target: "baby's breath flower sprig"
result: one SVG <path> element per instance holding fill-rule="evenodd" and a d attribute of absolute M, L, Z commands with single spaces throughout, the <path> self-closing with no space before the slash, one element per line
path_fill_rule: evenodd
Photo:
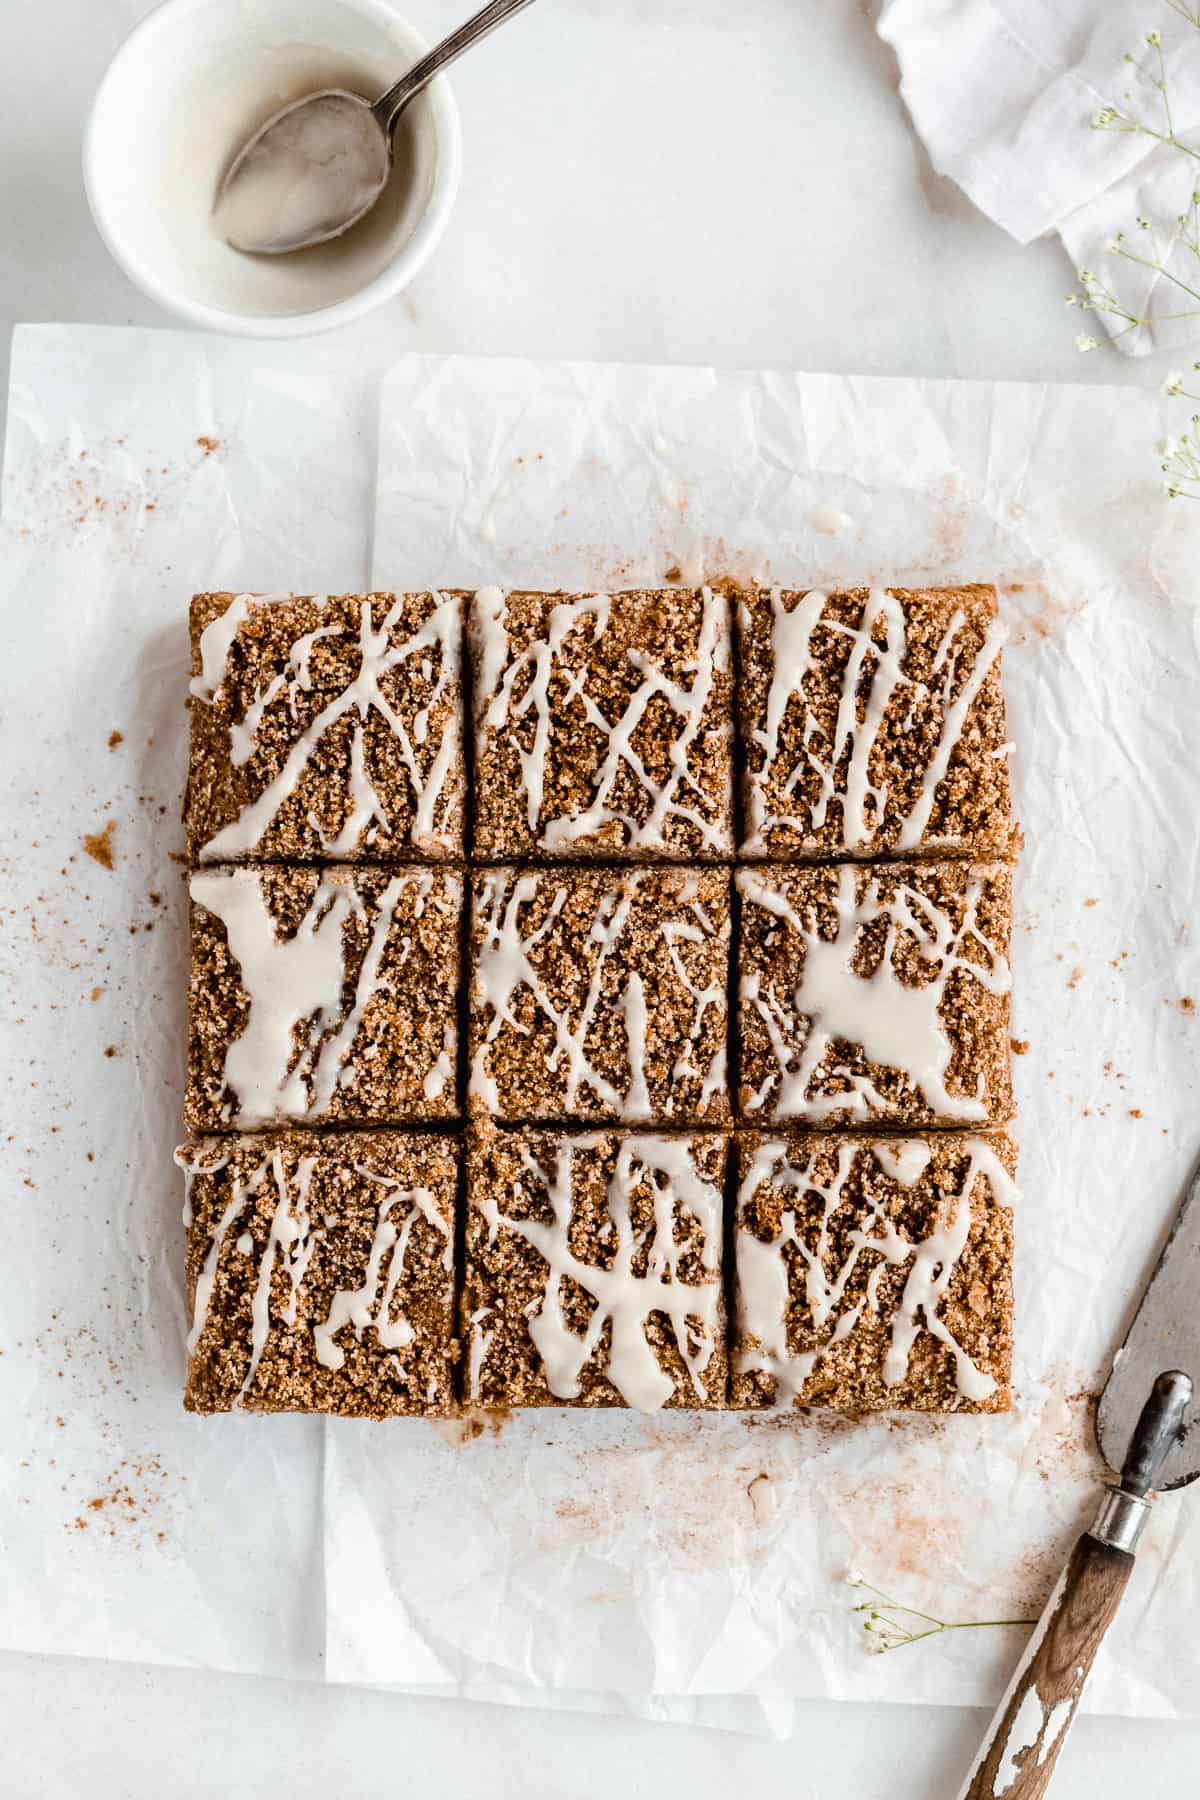
<path fill-rule="evenodd" d="M 1118 231 L 1103 247 L 1103 255 L 1149 270 L 1193 304 L 1182 304 L 1177 311 L 1155 313 L 1155 322 L 1190 317 L 1200 313 L 1200 285 L 1192 285 L 1170 263 L 1181 246 L 1200 262 L 1200 187 L 1191 193 L 1186 211 L 1177 216 L 1169 232 L 1159 233 L 1145 216 L 1137 217 L 1135 237 Z M 1066 295 L 1067 305 L 1102 314 L 1121 322 L 1109 334 L 1116 338 L 1149 323 L 1149 316 L 1136 314 L 1103 277 L 1088 268 L 1080 271 L 1081 292 Z M 1084 352 L 1095 348 L 1095 340 L 1076 337 L 1076 347 Z"/>
<path fill-rule="evenodd" d="M 1155 223 L 1139 215 L 1128 230 L 1119 230 L 1101 246 L 1107 272 L 1081 269 L 1079 290 L 1066 296 L 1068 307 L 1102 316 L 1109 334 L 1114 340 L 1145 327 L 1200 318 L 1200 175 L 1193 175 L 1185 208 L 1170 222 Z M 1179 136 L 1161 30 L 1146 31 L 1141 45 L 1124 59 L 1131 76 L 1129 89 L 1093 114 L 1092 129 L 1140 136 L 1188 158 L 1191 166 L 1200 162 L 1200 140 L 1193 144 Z M 1159 441 L 1158 452 L 1168 498 L 1200 498 L 1200 412 L 1192 412 L 1187 429 Z M 1116 268 L 1125 263 L 1151 276 L 1156 300 L 1166 298 L 1171 310 L 1140 311 L 1122 294 Z M 1162 386 L 1166 402 L 1189 401 L 1200 408 L 1200 361 L 1187 375 L 1173 370 Z M 1200 0 L 1163 0 L 1168 10 L 1193 29 L 1200 32 Z M 1097 349 L 1097 338 L 1083 330 L 1074 337 L 1077 349 L 1084 354 Z"/>
<path fill-rule="evenodd" d="M 869 1653 L 883 1654 L 947 1632 L 1006 1626 L 1033 1626 L 1037 1621 L 1033 1619 L 993 1619 L 947 1622 L 925 1612 L 893 1600 L 871 1582 L 858 1569 L 851 1569 L 846 1578 L 849 1586 L 873 1597 L 854 1605 L 853 1611 L 860 1619 L 865 1636 L 865 1646 Z"/>
<path fill-rule="evenodd" d="M 1121 134 L 1143 135 L 1174 146 L 1200 161 L 1200 151 L 1184 143 L 1176 134 L 1169 93 L 1166 64 L 1163 52 L 1161 31 L 1152 30 L 1145 35 L 1144 45 L 1152 53 L 1148 56 L 1126 53 L 1124 60 L 1159 98 L 1160 117 L 1156 120 L 1144 116 L 1137 110 L 1133 92 L 1127 91 L 1122 97 L 1122 105 L 1110 103 L 1101 107 L 1090 121 L 1093 129 Z"/>
<path fill-rule="evenodd" d="M 1161 469 L 1165 477 L 1164 490 L 1168 498 L 1200 498 L 1200 413 L 1192 412 L 1188 428 L 1178 436 L 1167 436 L 1159 440 L 1157 447 Z M 1170 371 L 1162 384 L 1161 393 L 1166 400 L 1186 399 L 1200 406 L 1200 361 L 1196 361 L 1188 373 L 1178 370 Z"/>

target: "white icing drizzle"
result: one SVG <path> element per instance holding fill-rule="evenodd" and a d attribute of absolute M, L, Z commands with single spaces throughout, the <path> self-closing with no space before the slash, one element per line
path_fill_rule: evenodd
<path fill-rule="evenodd" d="M 359 629 L 360 664 L 357 674 L 297 738 L 278 774 L 232 823 L 219 830 L 201 852 L 204 861 L 244 856 L 254 851 L 298 785 L 325 734 L 343 717 L 355 711 L 359 720 L 352 741 L 347 817 L 339 833 L 323 845 L 327 854 L 344 855 L 357 848 L 369 826 L 390 826 L 366 773 L 363 727 L 370 714 L 383 720 L 397 742 L 417 805 L 411 842 L 426 852 L 454 848 L 449 825 L 455 797 L 444 792 L 457 755 L 460 736 L 457 709 L 453 709 L 430 766 L 423 771 L 417 749 L 427 737 L 429 712 L 448 694 L 455 694 L 460 675 L 459 604 L 454 598 L 436 595 L 437 604 L 424 624 L 405 642 L 393 647 L 388 640 L 403 610 L 404 596 L 397 597 L 377 630 L 373 624 L 371 599 L 363 599 Z M 249 760 L 265 710 L 286 688 L 294 717 L 297 691 L 311 687 L 308 658 L 313 644 L 321 636 L 344 635 L 343 627 L 325 626 L 297 640 L 290 653 L 287 671 L 256 696 L 243 719 L 231 725 L 231 756 L 236 763 Z M 381 683 L 389 672 L 432 648 L 439 653 L 438 677 L 426 708 L 414 719 L 412 733 L 384 696 Z M 240 618 L 222 641 L 222 670 Z M 215 670 L 217 645 L 211 659 Z"/>
<path fill-rule="evenodd" d="M 881 1372 L 885 1386 L 897 1386 L 905 1380 L 913 1346 L 922 1327 L 949 1351 L 954 1363 L 956 1390 L 964 1398 L 979 1404 L 994 1391 L 994 1379 L 976 1367 L 940 1317 L 940 1308 L 968 1240 L 972 1220 L 971 1199 L 978 1179 L 986 1180 L 997 1200 L 1011 1205 L 1017 1196 L 1011 1176 L 986 1141 L 970 1138 L 968 1166 L 960 1192 L 942 1208 L 933 1231 L 919 1243 L 906 1239 L 883 1209 L 884 1201 L 866 1192 L 863 1221 L 848 1234 L 851 1251 L 837 1272 L 829 1274 L 830 1225 L 857 1157 L 873 1153 L 883 1171 L 905 1187 L 913 1185 L 929 1162 L 929 1146 L 916 1140 L 897 1143 L 887 1159 L 879 1154 L 883 1146 L 850 1139 L 839 1145 L 837 1169 L 826 1185 L 817 1180 L 815 1152 L 802 1168 L 791 1162 L 784 1141 L 763 1141 L 739 1189 L 739 1215 L 762 1185 L 820 1196 L 824 1210 L 815 1243 L 798 1226 L 795 1208 L 785 1209 L 775 1238 L 765 1242 L 741 1221 L 736 1242 L 739 1324 L 741 1335 L 757 1342 L 739 1353 L 740 1370 L 767 1373 L 775 1383 L 776 1404 L 784 1408 L 797 1398 L 830 1347 L 852 1335 L 866 1310 L 878 1315 L 883 1270 L 912 1264 L 893 1317 L 890 1341 Z M 789 1274 L 784 1246 L 792 1246 L 805 1268 L 804 1298 L 814 1330 L 826 1335 L 812 1350 L 794 1353 L 788 1343 Z M 879 1257 L 869 1276 L 864 1297 L 850 1306 L 844 1305 L 848 1284 L 862 1256 Z"/>
<path fill-rule="evenodd" d="M 241 1405 L 250 1389 L 269 1336 L 271 1290 L 277 1251 L 290 1284 L 290 1297 L 281 1317 L 289 1327 L 295 1326 L 299 1292 L 317 1241 L 313 1234 L 306 1201 L 317 1158 L 310 1156 L 302 1158 L 297 1166 L 295 1208 L 291 1203 L 282 1154 L 277 1151 L 269 1162 L 277 1194 L 267 1245 L 260 1262 L 252 1302 L 251 1355 L 235 1405 Z"/>
<path fill-rule="evenodd" d="M 394 1180 L 358 1164 L 355 1172 L 384 1188 L 363 1283 L 357 1288 L 335 1292 L 326 1320 L 312 1327 L 317 1361 L 334 1372 L 343 1366 L 345 1353 L 335 1340 L 338 1333 L 350 1325 L 360 1342 L 364 1331 L 373 1326 L 380 1345 L 389 1351 L 403 1348 L 415 1341 L 415 1330 L 401 1312 L 392 1318 L 393 1303 L 403 1274 L 407 1246 L 418 1218 L 423 1218 L 446 1238 L 443 1267 L 450 1268 L 453 1255 L 452 1228 L 437 1208 L 431 1191 L 425 1188 L 404 1189 Z M 401 1205 L 408 1206 L 398 1226 L 392 1214 Z"/>
<path fill-rule="evenodd" d="M 612 1328 L 605 1374 L 629 1407 L 648 1412 L 660 1409 L 675 1390 L 645 1334 L 652 1313 L 666 1315 L 696 1396 L 705 1400 L 704 1372 L 715 1348 L 720 1296 L 718 1269 L 722 1210 L 721 1190 L 698 1175 L 686 1140 L 646 1135 L 623 1138 L 605 1198 L 615 1240 L 611 1269 L 601 1269 L 580 1261 L 570 1249 L 574 1158 L 598 1145 L 596 1138 L 562 1139 L 556 1144 L 553 1170 L 544 1170 L 524 1151 L 525 1170 L 547 1191 L 554 1223 L 498 1215 L 498 1224 L 524 1238 L 548 1264 L 542 1299 L 529 1316 L 529 1330 L 553 1395 L 564 1400 L 579 1398 L 581 1372 L 596 1352 L 607 1323 Z M 684 1282 L 678 1274 L 684 1248 L 676 1240 L 676 1212 L 689 1213 L 702 1229 L 702 1267 L 714 1277 L 697 1286 Z M 653 1190 L 654 1220 L 645 1275 L 633 1273 L 634 1260 L 646 1236 L 633 1230 L 630 1202 L 636 1187 L 647 1180 Z M 582 1336 L 567 1325 L 561 1294 L 564 1280 L 579 1285 L 596 1304 Z"/>
<path fill-rule="evenodd" d="M 351 742 L 350 772 L 347 797 L 350 805 L 341 828 L 332 838 L 325 833 L 314 814 L 309 813 L 308 822 L 319 838 L 325 855 L 339 857 L 352 854 L 360 842 L 373 843 L 377 836 L 376 826 L 389 829 L 389 820 L 366 771 L 364 730 L 361 720 L 355 725 Z"/>
<path fill-rule="evenodd" d="M 886 1173 L 899 1184 L 905 1187 L 913 1187 L 927 1169 L 932 1157 L 932 1151 L 928 1143 L 921 1139 L 892 1141 L 886 1140 L 874 1142 L 871 1147 L 877 1160 Z"/>
<path fill-rule="evenodd" d="M 341 627 L 323 626 L 299 638 L 291 648 L 286 669 L 272 678 L 266 687 L 258 692 L 241 721 L 235 722 L 230 726 L 230 755 L 234 767 L 241 766 L 251 758 L 257 747 L 257 734 L 266 711 L 280 693 L 286 690 L 292 717 L 296 716 L 298 691 L 310 691 L 312 683 L 309 659 L 314 644 L 323 637 L 341 634 Z"/>
<path fill-rule="evenodd" d="M 233 1190 L 214 1231 L 209 1248 L 197 1280 L 194 1297 L 192 1323 L 186 1342 L 188 1356 L 193 1355 L 203 1334 L 214 1288 L 222 1246 L 230 1228 L 240 1216 L 247 1202 L 260 1188 L 268 1166 L 265 1162 L 245 1180 L 240 1176 L 234 1176 Z M 194 1172 L 202 1172 L 198 1167 Z"/>
<path fill-rule="evenodd" d="M 665 851 L 670 821 L 679 819 L 694 826 L 705 846 L 717 852 L 727 849 L 725 820 L 707 818 L 701 806 L 706 798 L 692 779 L 688 756 L 703 726 L 716 675 L 728 668 L 729 644 L 723 601 L 705 587 L 699 643 L 690 685 L 672 680 L 641 649 L 629 648 L 627 657 L 642 679 L 618 720 L 610 722 L 588 692 L 586 668 L 571 672 L 562 702 L 551 709 L 550 688 L 556 662 L 569 635 L 590 622 L 593 642 L 600 640 L 609 622 L 613 597 L 600 593 L 562 601 L 551 610 L 546 636 L 513 655 L 506 624 L 506 596 L 495 586 L 478 590 L 471 612 L 471 630 L 480 682 L 477 731 L 480 756 L 485 754 L 490 736 L 509 720 L 534 715 L 534 736 L 531 748 L 518 750 L 531 833 L 541 824 L 540 845 L 553 853 L 592 837 L 614 822 L 622 827 L 624 849 L 635 852 Z M 592 783 L 591 803 L 580 812 L 542 820 L 545 774 L 556 717 L 577 701 L 587 722 L 605 739 L 606 750 Z M 671 772 L 661 785 L 651 779 L 632 743 L 638 726 L 655 697 L 663 698 L 681 723 L 670 752 Z M 631 775 L 651 803 L 644 820 L 615 808 L 614 791 L 623 769 Z M 529 679 L 519 698 L 515 697 L 517 682 L 528 671 Z"/>
<path fill-rule="evenodd" d="M 182 1214 L 182 1223 L 189 1228 L 193 1222 L 192 1187 L 194 1176 L 201 1173 L 216 1173 L 228 1166 L 230 1156 L 226 1155 L 212 1162 L 191 1161 L 187 1153 L 190 1146 L 179 1146 L 173 1154 L 173 1159 L 184 1175 L 184 1204 Z"/>
<path fill-rule="evenodd" d="M 448 1026 L 444 1033 L 443 1048 L 433 1066 L 425 1076 L 422 1085 L 422 1091 L 425 1098 L 432 1101 L 444 1092 L 454 1073 L 454 1056 L 456 1041 L 453 1028 Z"/>
<path fill-rule="evenodd" d="M 914 886 L 899 884 L 889 899 L 881 898 L 878 881 L 845 865 L 838 872 L 836 938 L 822 938 L 813 919 L 800 915 L 783 889 L 755 869 L 740 870 L 737 882 L 745 903 L 763 908 L 795 931 L 805 945 L 803 969 L 793 992 L 765 991 L 761 971 L 744 971 L 741 984 L 742 1007 L 759 1012 L 777 1066 L 747 1102 L 749 1110 L 761 1109 L 776 1089 L 769 1116 L 819 1121 L 847 1113 L 885 1115 L 888 1107 L 868 1076 L 839 1068 L 851 1085 L 846 1091 L 822 1093 L 813 1082 L 837 1038 L 859 1046 L 867 1061 L 899 1070 L 937 1117 L 950 1121 L 978 1121 L 988 1117 L 981 1089 L 976 1095 L 950 1093 L 945 1082 L 953 1048 L 940 1020 L 940 1008 L 951 973 L 960 968 L 992 995 L 1008 993 L 1012 980 L 1007 959 L 982 936 L 976 919 L 982 884 L 974 880 L 966 890 L 963 923 L 956 931 L 948 917 Z M 937 972 L 921 987 L 904 985 L 895 973 L 893 954 L 899 931 L 914 939 L 921 958 Z M 854 972 L 853 961 L 859 931 L 882 916 L 890 922 L 883 954 L 869 977 Z M 970 960 L 962 953 L 969 942 L 986 953 L 987 964 Z"/>
<path fill-rule="evenodd" d="M 264 895 L 260 871 L 237 868 L 199 871 L 192 875 L 189 890 L 193 901 L 221 920 L 250 1006 L 242 1032 L 227 1048 L 223 1080 L 236 1099 L 236 1124 L 258 1125 L 280 1118 L 317 1119 L 328 1110 L 337 1086 L 346 1087 L 352 1051 L 367 1009 L 377 996 L 391 989 L 379 974 L 401 896 L 416 885 L 419 901 L 429 893 L 435 878 L 431 871 L 410 871 L 392 878 L 379 897 L 369 942 L 356 981 L 353 1002 L 342 1016 L 346 971 L 344 929 L 352 914 L 365 915 L 358 889 L 345 877 L 322 876 L 295 935 L 282 939 Z M 426 1097 L 433 1098 L 452 1072 L 452 1037 L 425 1078 Z M 446 877 L 448 891 L 457 897 L 461 890 L 457 877 Z M 412 943 L 406 939 L 397 962 L 402 967 Z M 295 1039 L 303 1027 L 299 1051 Z"/>
<path fill-rule="evenodd" d="M 629 970 L 620 1003 L 629 1059 L 629 1079 L 623 1093 L 589 1058 L 589 1039 L 604 992 L 606 968 L 611 959 L 621 966 L 623 936 L 643 875 L 628 871 L 603 894 L 588 935 L 597 950 L 586 987 L 569 1010 L 558 1007 L 534 961 L 538 946 L 553 933 L 570 891 L 565 883 L 557 887 L 540 925 L 523 927 L 521 912 L 538 898 L 548 877 L 502 869 L 484 875 L 477 891 L 477 919 L 483 934 L 474 969 L 472 1002 L 481 1023 L 471 1069 L 470 1092 L 494 1113 L 501 1111 L 500 1097 L 491 1071 L 489 1051 L 503 1030 L 525 1033 L 513 1009 L 516 994 L 525 987 L 554 1030 L 555 1043 L 546 1066 L 564 1074 L 566 1109 L 575 1110 L 585 1089 L 613 1116 L 629 1123 L 647 1119 L 653 1110 L 646 1074 L 647 1035 L 653 1017 L 642 973 Z M 700 988 L 689 974 L 680 946 L 689 943 L 700 945 L 718 935 L 709 923 L 706 933 L 691 917 L 675 911 L 658 921 L 674 973 L 695 1003 L 686 1050 L 675 1065 L 676 1080 L 699 1076 L 691 1057 L 710 1007 L 725 1004 L 723 979 Z M 702 1080 L 698 1110 L 703 1111 L 724 1086 L 724 1040 Z M 681 903 L 691 911 L 685 882 Z"/>
<path fill-rule="evenodd" d="M 212 703 L 223 682 L 226 673 L 229 653 L 241 625 L 247 617 L 254 597 L 247 594 L 237 594 L 225 611 L 210 622 L 200 636 L 199 645 L 202 673 L 190 679 L 189 690 L 192 696 L 206 703 Z"/>
<path fill-rule="evenodd" d="M 646 1035 L 648 1016 L 644 984 L 640 974 L 635 969 L 629 973 L 625 991 L 623 1009 L 630 1067 L 630 1080 L 623 1107 L 624 1117 L 644 1119 L 651 1117 L 651 1104 L 645 1069 Z"/>
<path fill-rule="evenodd" d="M 920 845 L 931 814 L 938 784 L 944 779 L 954 750 L 961 736 L 967 715 L 1004 643 L 1006 633 L 999 621 L 995 619 L 990 625 L 972 669 L 958 696 L 952 703 L 949 698 L 953 680 L 953 667 L 948 670 L 944 686 L 942 731 L 938 746 L 924 774 L 920 792 L 900 832 L 897 842 L 900 849 L 910 849 Z"/>
<path fill-rule="evenodd" d="M 839 509 L 828 505 L 819 505 L 810 512 L 809 521 L 815 531 L 828 535 L 839 535 L 854 523 L 852 517 Z"/>
<path fill-rule="evenodd" d="M 726 1047 L 723 1034 L 707 1069 L 702 1076 L 693 1059 L 693 1052 L 698 1045 L 706 1014 L 711 1006 L 720 1012 L 726 1003 L 726 988 L 723 969 L 715 981 L 701 988 L 691 978 L 680 949 L 682 943 L 701 944 L 717 935 L 702 906 L 688 899 L 685 889 L 685 900 L 700 923 L 694 925 L 688 920 L 665 919 L 661 926 L 674 974 L 696 1004 L 689 1028 L 687 1047 L 674 1066 L 672 1079 L 677 1083 L 690 1079 L 699 1079 L 701 1084 L 697 1111 L 702 1114 L 706 1111 L 710 1100 L 724 1090 L 726 1074 Z"/>
<path fill-rule="evenodd" d="M 772 675 L 763 726 L 752 734 L 762 756 L 747 785 L 747 849 L 754 854 L 767 850 L 769 832 L 782 826 L 808 839 L 827 822 L 831 805 L 841 812 L 841 848 L 861 854 L 871 848 L 886 818 L 888 787 L 873 784 L 869 771 L 880 733 L 900 687 L 912 688 L 912 704 L 903 728 L 910 727 L 917 701 L 931 693 L 928 684 L 914 682 L 902 672 L 908 644 L 901 602 L 885 590 L 871 590 L 857 629 L 823 617 L 829 595 L 819 590 L 804 594 L 789 612 L 781 589 L 772 589 Z M 900 849 L 920 846 L 937 796 L 971 709 L 1005 640 L 1004 627 L 993 619 L 960 694 L 951 700 L 960 655 L 954 645 L 966 616 L 956 610 L 934 656 L 932 676 L 941 676 L 941 736 L 924 772 L 919 793 L 895 836 Z M 820 667 L 812 636 L 817 629 L 849 638 L 852 646 L 842 680 L 832 744 L 823 740 L 817 717 L 810 708 L 804 682 Z M 783 718 L 794 699 L 804 708 L 803 760 L 786 775 L 779 792 L 789 803 L 807 774 L 815 773 L 821 784 L 807 816 L 786 811 L 768 813 L 768 781 L 775 777 Z M 882 623 L 885 642 L 877 643 L 873 632 Z M 749 614 L 743 602 L 743 629 L 749 629 Z"/>
<path fill-rule="evenodd" d="M 276 1198 L 267 1243 L 260 1258 L 251 1299 L 251 1334 L 248 1367 L 233 1405 L 243 1407 L 260 1364 L 272 1327 L 272 1286 L 277 1265 L 289 1283 L 287 1302 L 273 1315 L 290 1329 L 297 1323 L 300 1292 L 323 1228 L 314 1229 L 307 1202 L 317 1156 L 302 1157 L 297 1166 L 293 1185 L 289 1182 L 281 1151 L 267 1156 L 247 1177 L 234 1177 L 233 1192 L 217 1223 L 196 1287 L 192 1323 L 187 1342 L 188 1355 L 194 1354 L 204 1331 L 225 1238 L 252 1196 L 258 1194 L 269 1175 L 274 1184 Z M 407 1318 L 393 1310 L 411 1234 L 419 1218 L 427 1221 L 444 1239 L 443 1268 L 452 1267 L 453 1233 L 427 1188 L 402 1189 L 392 1178 L 357 1164 L 354 1172 L 384 1190 L 362 1286 L 335 1293 L 326 1319 L 311 1326 L 317 1360 L 332 1371 L 341 1368 L 346 1358 L 335 1336 L 349 1325 L 359 1338 L 371 1326 L 384 1350 L 404 1349 L 416 1336 Z M 244 1230 L 235 1245 L 242 1256 L 253 1255 L 254 1238 Z M 195 1172 L 214 1173 L 216 1166 L 197 1166 Z M 408 1208 L 398 1223 L 396 1215 L 401 1206 Z"/>
<path fill-rule="evenodd" d="M 469 1400 L 476 1401 L 480 1398 L 482 1369 L 495 1335 L 495 1331 L 487 1332 L 482 1329 L 483 1321 L 494 1313 L 494 1308 L 483 1306 L 470 1315 L 471 1336 L 468 1363 L 468 1377 L 467 1392 Z"/>

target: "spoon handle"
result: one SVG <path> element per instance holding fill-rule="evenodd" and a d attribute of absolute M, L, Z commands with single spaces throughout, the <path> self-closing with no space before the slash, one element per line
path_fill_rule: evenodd
<path fill-rule="evenodd" d="M 530 4 L 533 0 L 491 0 L 482 9 L 433 48 L 375 102 L 371 110 L 385 130 L 390 133 L 402 109 L 444 68 L 475 43 Z"/>

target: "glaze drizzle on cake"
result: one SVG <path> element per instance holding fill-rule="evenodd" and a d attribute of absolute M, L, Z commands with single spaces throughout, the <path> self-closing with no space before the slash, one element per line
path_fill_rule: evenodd
<path fill-rule="evenodd" d="M 446 870 L 412 869 L 394 874 L 354 869 L 300 870 L 203 867 L 192 875 L 194 981 L 192 986 L 190 1077 L 185 1116 L 198 1130 L 227 1125 L 243 1128 L 283 1120 L 372 1122 L 446 1116 L 454 1111 L 453 1079 L 457 1032 L 453 990 L 457 975 L 461 880 Z"/>
<path fill-rule="evenodd" d="M 240 861 L 255 856 L 345 859 L 406 845 L 410 854 L 441 857 L 461 850 L 462 768 L 461 723 L 461 598 L 455 594 L 305 596 L 199 595 L 193 607 L 193 764 L 188 813 L 192 852 L 200 861 Z"/>
<path fill-rule="evenodd" d="M 475 593 L 469 616 L 476 680 L 476 755 L 480 778 L 476 832 L 481 851 L 496 858 L 538 851 L 546 855 L 607 854 L 678 859 L 731 853 L 729 740 L 730 637 L 727 601 L 710 590 L 568 596 L 511 594 L 490 586 Z"/>
<path fill-rule="evenodd" d="M 755 1377 L 778 1406 L 826 1401 L 815 1376 L 868 1404 L 966 1404 L 978 1408 L 1005 1402 L 1008 1322 L 1004 1292 L 978 1278 L 998 1246 L 1003 1268 L 1011 1228 L 1008 1210 L 1017 1195 L 1008 1165 L 1013 1153 L 1005 1141 L 951 1136 L 868 1143 L 858 1136 L 802 1140 L 757 1138 L 744 1148 L 738 1199 L 737 1268 L 739 1348 L 734 1368 L 744 1401 Z M 965 1324 L 955 1331 L 946 1316 L 951 1303 Z"/>
<path fill-rule="evenodd" d="M 510 1118 L 704 1119 L 728 1117 L 725 1028 L 729 917 L 728 880 L 710 871 L 496 870 L 476 876 L 472 932 L 472 1056 L 469 1098 L 472 1112 Z"/>
<path fill-rule="evenodd" d="M 607 1132 L 576 1136 L 481 1125 L 473 1134 L 469 1164 L 468 1269 L 464 1308 L 470 1336 L 468 1398 L 519 1404 L 613 1405 L 654 1412 L 665 1405 L 723 1405 L 724 1361 L 721 1268 L 723 1140 Z"/>
<path fill-rule="evenodd" d="M 777 588 L 744 598 L 739 611 L 743 673 L 742 721 L 749 759 L 744 786 L 748 855 L 870 855 L 892 852 L 1006 854 L 1011 840 L 1007 770 L 996 754 L 1005 747 L 1004 709 L 999 683 L 999 660 L 1005 636 L 992 589 L 811 591 L 796 593 Z"/>
<path fill-rule="evenodd" d="M 743 869 L 736 878 L 743 902 L 740 1002 L 743 1046 L 743 1106 L 747 1114 L 817 1123 L 891 1119 L 917 1123 L 998 1122 L 1008 1115 L 1007 997 L 1010 991 L 1008 873 L 1005 869 L 954 864 L 898 865 L 884 872 L 845 864 L 835 869 L 788 872 Z"/>

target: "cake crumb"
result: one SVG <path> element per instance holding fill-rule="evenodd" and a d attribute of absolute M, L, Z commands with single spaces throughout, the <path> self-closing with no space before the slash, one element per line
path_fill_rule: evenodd
<path fill-rule="evenodd" d="M 110 734 L 108 741 L 108 747 L 110 751 L 115 750 L 124 740 L 124 735 L 120 730 L 114 729 Z"/>
<path fill-rule="evenodd" d="M 94 1003 L 102 996 L 105 990 L 102 986 L 97 986 L 92 989 L 90 995 L 91 1002 Z"/>
<path fill-rule="evenodd" d="M 109 1044 L 105 1049 L 103 1053 L 106 1058 L 110 1059 L 118 1057 L 121 1053 L 119 1047 L 114 1044 Z"/>
<path fill-rule="evenodd" d="M 1129 1117 L 1136 1119 L 1141 1119 L 1143 1116 L 1142 1110 L 1137 1108 L 1131 1108 L 1129 1111 Z"/>
<path fill-rule="evenodd" d="M 1027 1054 L 1030 1048 L 1029 1040 L 1014 1038 L 1010 1038 L 1010 1045 L 1012 1053 L 1019 1056 Z"/>
<path fill-rule="evenodd" d="M 112 870 L 115 865 L 113 838 L 117 821 L 110 819 L 101 832 L 82 835 L 82 846 L 86 853 L 104 868 Z"/>
<path fill-rule="evenodd" d="M 1090 897 L 1085 899 L 1084 904 L 1085 908 L 1090 908 L 1094 907 L 1099 903 L 1097 897 Z"/>
<path fill-rule="evenodd" d="M 1072 970 L 1068 979 L 1066 985 L 1069 990 L 1073 990 L 1078 987 L 1079 983 L 1083 977 L 1085 971 L 1082 965 L 1076 965 Z"/>
<path fill-rule="evenodd" d="M 196 443 L 203 451 L 206 456 L 210 456 L 220 448 L 220 440 L 212 436 L 202 435 L 196 438 Z"/>

